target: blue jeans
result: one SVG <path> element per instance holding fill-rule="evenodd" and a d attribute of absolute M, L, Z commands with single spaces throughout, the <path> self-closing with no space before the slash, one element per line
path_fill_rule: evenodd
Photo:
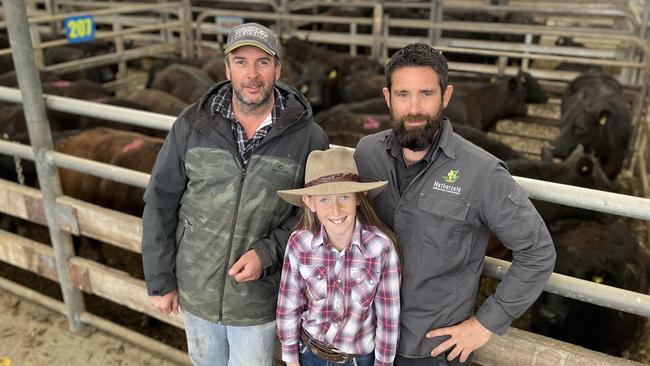
<path fill-rule="evenodd" d="M 194 366 L 249 366 L 253 365 L 266 366 L 272 366 L 275 341 L 276 321 L 260 325 L 252 326 L 229 326 L 211 322 L 183 311 L 189 356 Z"/>
<path fill-rule="evenodd" d="M 374 366 L 375 356 L 374 352 L 369 353 L 358 357 L 354 360 L 347 361 L 346 363 L 341 364 L 328 361 L 322 359 L 313 354 L 310 348 L 305 346 L 301 342 L 300 347 L 300 351 L 299 358 L 300 366 Z"/>

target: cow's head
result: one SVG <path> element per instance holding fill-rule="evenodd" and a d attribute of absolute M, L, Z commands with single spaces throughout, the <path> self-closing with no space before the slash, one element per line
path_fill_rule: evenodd
<path fill-rule="evenodd" d="M 614 118 L 612 111 L 608 106 L 608 103 L 602 98 L 592 98 L 584 100 L 574 99 L 574 101 L 566 110 L 562 115 L 560 121 L 561 126 L 560 133 L 554 143 L 552 152 L 554 157 L 564 159 L 580 144 L 584 146 L 586 151 L 590 151 L 597 143 L 607 143 L 606 138 L 606 132 L 609 124 Z"/>
<path fill-rule="evenodd" d="M 301 74 L 296 85 L 298 90 L 307 98 L 314 109 L 317 110 L 329 107 L 338 102 L 339 97 L 338 84 L 341 77 L 340 72 L 336 67 L 331 67 L 317 60 L 311 60 L 301 65 Z"/>
<path fill-rule="evenodd" d="M 520 70 L 516 77 L 520 80 L 518 81 L 524 85 L 526 92 L 526 103 L 545 103 L 548 101 L 548 97 L 544 91 L 541 87 L 538 81 L 530 73 L 526 72 Z"/>

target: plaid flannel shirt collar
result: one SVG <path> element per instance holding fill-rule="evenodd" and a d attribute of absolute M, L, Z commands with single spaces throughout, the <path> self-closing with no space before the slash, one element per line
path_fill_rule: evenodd
<path fill-rule="evenodd" d="M 325 226 L 321 223 L 320 229 L 313 237 L 311 243 L 311 248 L 313 251 L 316 247 L 324 245 L 327 243 L 327 246 L 331 247 L 326 231 Z M 362 226 L 358 218 L 355 220 L 355 225 L 351 241 L 351 245 L 357 247 L 361 253 L 361 254 L 365 255 L 365 251 L 361 241 L 361 236 Z"/>
<path fill-rule="evenodd" d="M 218 92 L 213 99 L 211 111 L 213 115 L 219 113 L 226 119 L 232 122 L 237 122 L 232 107 L 232 103 L 233 91 L 232 84 L 229 84 L 218 91 Z M 282 112 L 285 108 L 286 104 L 286 99 L 280 92 L 277 87 L 273 87 L 274 95 L 274 106 L 272 112 L 272 124 L 275 124 L 280 117 Z"/>

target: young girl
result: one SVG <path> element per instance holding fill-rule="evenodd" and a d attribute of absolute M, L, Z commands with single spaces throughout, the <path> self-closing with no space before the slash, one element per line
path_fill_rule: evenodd
<path fill-rule="evenodd" d="M 288 239 L 279 292 L 277 311 L 278 332 L 282 347 L 282 359 L 290 366 L 324 366 L 334 364 L 355 366 L 392 365 L 396 352 L 399 329 L 400 299 L 399 295 L 400 275 L 398 252 L 393 235 L 378 218 L 369 200 L 385 188 L 387 182 L 361 183 L 350 149 L 337 148 L 324 151 L 313 151 L 308 157 L 305 174 L 305 188 L 277 192 L 281 198 L 296 206 L 304 207 L 298 227 Z"/>

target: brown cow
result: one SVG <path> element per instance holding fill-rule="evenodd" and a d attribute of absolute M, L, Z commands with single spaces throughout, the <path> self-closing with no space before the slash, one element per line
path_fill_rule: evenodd
<path fill-rule="evenodd" d="M 206 93 L 214 83 L 214 80 L 204 72 L 198 68 L 186 65 L 172 64 L 156 75 L 152 84 L 152 88 L 164 91 L 188 103 L 193 103 Z"/>
<path fill-rule="evenodd" d="M 178 116 L 188 104 L 188 103 L 174 96 L 162 91 L 154 89 L 144 89 L 135 91 L 128 95 L 126 99 L 136 102 L 144 106 L 146 106 L 149 111 L 167 115 Z"/>
<path fill-rule="evenodd" d="M 102 127 L 90 129 L 80 133 L 58 141 L 55 148 L 59 152 L 135 170 L 143 172 L 150 172 L 164 140 L 137 133 L 117 130 Z M 144 205 L 143 198 L 143 189 L 115 182 L 111 180 L 87 175 L 79 172 L 66 169 L 60 169 L 61 182 L 64 194 L 105 207 L 134 215 L 141 216 Z"/>

